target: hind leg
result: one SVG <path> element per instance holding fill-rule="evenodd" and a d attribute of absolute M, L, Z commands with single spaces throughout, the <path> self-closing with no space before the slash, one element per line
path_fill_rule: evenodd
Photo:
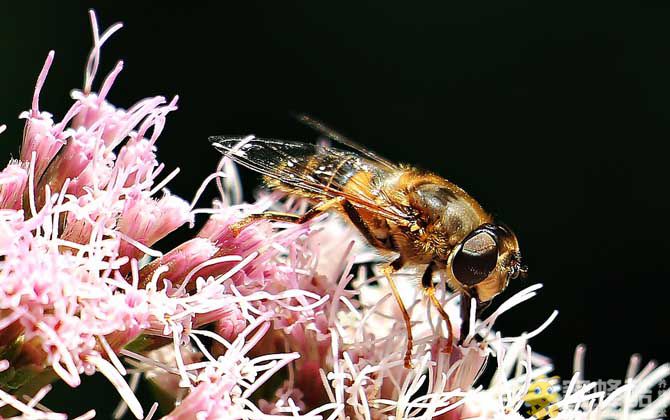
<path fill-rule="evenodd" d="M 318 216 L 344 201 L 343 197 L 337 197 L 326 201 L 323 201 L 310 209 L 301 216 L 293 214 L 273 211 L 268 211 L 257 214 L 252 214 L 236 222 L 230 226 L 231 231 L 236 235 L 253 222 L 261 220 L 265 220 L 281 222 L 285 222 L 299 224 L 304 223 Z"/>

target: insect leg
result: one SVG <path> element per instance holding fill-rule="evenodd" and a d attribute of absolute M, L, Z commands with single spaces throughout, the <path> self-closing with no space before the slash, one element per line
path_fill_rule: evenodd
<path fill-rule="evenodd" d="M 273 211 L 267 211 L 263 213 L 255 214 L 250 215 L 236 222 L 230 226 L 231 231 L 236 235 L 243 229 L 253 222 L 260 220 L 266 220 L 299 224 L 304 223 L 323 213 L 344 200 L 343 196 L 334 198 L 320 203 L 310 209 L 301 216 L 293 214 Z"/>
<path fill-rule="evenodd" d="M 392 277 L 393 273 L 403 265 L 399 257 L 396 261 L 385 267 L 383 271 L 391 287 L 394 296 L 401 311 L 405 323 L 407 334 L 407 344 L 404 362 L 404 366 L 409 369 L 413 367 L 411 361 L 412 357 L 413 339 L 411 327 L 411 319 L 404 305 L 403 301 Z"/>
<path fill-rule="evenodd" d="M 341 203 L 346 199 L 339 196 L 329 200 L 323 201 L 311 208 L 301 216 L 296 223 L 304 223 L 327 211 Z"/>
<path fill-rule="evenodd" d="M 292 214 L 272 211 L 265 211 L 267 212 L 256 214 L 252 214 L 230 225 L 230 229 L 236 237 L 244 228 L 245 228 L 254 222 L 261 220 L 277 221 L 282 222 L 295 223 L 299 223 L 300 216 Z"/>
<path fill-rule="evenodd" d="M 378 248 L 384 248 L 384 246 L 379 239 L 374 236 L 370 230 L 370 229 L 364 220 L 351 202 L 346 200 L 341 203 L 344 210 L 348 217 L 354 225 L 366 239 L 370 245 L 374 246 Z"/>
<path fill-rule="evenodd" d="M 443 308 L 435 293 L 435 288 L 433 284 L 432 276 L 435 269 L 435 265 L 432 261 L 428 266 L 422 277 L 422 285 L 426 294 L 439 313 L 446 323 L 449 337 L 444 351 L 447 353 L 451 353 L 453 348 L 453 342 L 454 338 L 453 329 L 449 316 Z"/>

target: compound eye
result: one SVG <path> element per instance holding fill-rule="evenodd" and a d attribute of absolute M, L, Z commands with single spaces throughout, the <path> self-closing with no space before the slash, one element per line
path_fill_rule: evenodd
<path fill-rule="evenodd" d="M 466 286 L 473 286 L 486 279 L 495 268 L 497 263 L 498 255 L 498 245 L 494 237 L 490 232 L 483 231 L 475 231 L 462 242 L 462 246 L 454 257 L 452 263 L 452 271 L 457 280 L 462 284 Z"/>

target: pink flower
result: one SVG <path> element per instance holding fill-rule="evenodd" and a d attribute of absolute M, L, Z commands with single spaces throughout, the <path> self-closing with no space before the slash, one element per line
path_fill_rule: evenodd
<path fill-rule="evenodd" d="M 162 407 L 169 419 L 242 419 L 301 418 L 305 419 L 472 418 L 517 419 L 532 381 L 551 372 L 550 361 L 531 351 L 528 341 L 547 327 L 557 315 L 555 311 L 535 330 L 510 338 L 492 330 L 498 316 L 533 297 L 541 285 L 531 286 L 502 302 L 486 320 L 472 320 L 471 333 L 450 355 L 442 352 L 446 331 L 437 312 L 411 282 L 398 282 L 410 312 L 415 340 L 413 370 L 402 367 L 407 335 L 386 279 L 378 273 L 368 277 L 367 268 L 377 269 L 382 260 L 343 220 L 331 214 L 302 225 L 256 222 L 237 232 L 230 227 L 248 215 L 271 209 L 294 213 L 303 213 L 310 203 L 274 193 L 262 195 L 254 204 L 243 204 L 237 171 L 225 157 L 189 203 L 164 189 L 179 170 L 163 175 L 166 166 L 158 161 L 155 145 L 178 98 L 148 97 L 125 109 L 109 103 L 106 98 L 124 66 L 119 61 L 95 93 L 93 89 L 102 44 L 122 25 L 117 24 L 101 34 L 91 11 L 94 43 L 86 68 L 83 90 L 74 92 L 72 105 L 60 121 L 39 108 L 39 98 L 55 53 L 50 52 L 37 81 L 31 109 L 20 116 L 27 121 L 19 158 L 0 172 L 0 356 L 1 384 L 0 405 L 10 405 L 26 418 L 64 419 L 65 415 L 36 408 L 50 387 L 42 388 L 28 401 L 4 391 L 21 387 L 12 381 L 50 381 L 52 372 L 72 387 L 81 386 L 81 376 L 100 372 L 114 385 L 124 402 L 112 416 L 120 418 L 126 408 L 142 419 L 147 408 L 133 393 L 140 376 L 152 381 L 161 391 L 161 400 L 173 400 Z M 578 384 L 579 374 L 553 409 L 559 418 L 651 418 L 670 404 L 668 392 L 638 411 L 630 403 L 670 374 L 670 365 L 642 368 L 633 360 L 628 383 L 607 398 L 593 391 L 594 383 Z M 203 213 L 209 218 L 193 238 L 164 253 L 153 247 L 162 239 Z M 442 287 L 438 295 L 458 332 L 460 296 Z M 210 207 L 195 208 L 202 191 L 215 179 L 222 197 Z M 485 389 L 478 382 L 486 361 L 498 363 L 496 373 Z M 150 419 L 157 411 L 156 403 L 147 412 Z M 96 413 L 89 411 L 80 420 L 92 418 Z"/>
<path fill-rule="evenodd" d="M 221 314 L 217 314 L 217 319 L 215 322 L 214 331 L 224 339 L 228 341 L 232 341 L 246 328 L 248 324 L 241 311 L 238 306 L 232 306 L 227 311 Z"/>
<path fill-rule="evenodd" d="M 34 171 L 35 178 L 39 179 L 49 163 L 64 144 L 68 133 L 65 130 L 65 126 L 72 117 L 71 113 L 66 115 L 67 119 L 65 119 L 58 124 L 54 124 L 51 113 L 39 111 L 39 96 L 54 58 L 55 53 L 52 50 L 48 55 L 44 65 L 38 77 L 33 98 L 31 110 L 21 114 L 19 118 L 26 119 L 26 123 L 23 140 L 21 148 L 20 160 L 26 162 L 30 162 L 34 153 L 36 157 L 36 163 Z"/>
<path fill-rule="evenodd" d="M 101 138 L 102 131 L 99 127 L 96 131 L 83 129 L 71 131 L 66 143 L 61 147 L 58 154 L 52 159 L 40 180 L 37 187 L 37 191 L 43 191 L 47 185 L 51 191 L 61 191 L 67 179 L 70 181 L 66 192 L 78 195 L 83 195 L 85 186 L 94 185 L 104 187 L 110 179 L 112 167 L 114 163 L 113 154 L 107 150 Z M 45 199 L 43 195 L 38 195 L 38 209 L 43 205 Z"/>
<path fill-rule="evenodd" d="M 154 260 L 142 267 L 139 273 L 140 281 L 140 287 L 144 287 L 150 282 L 155 282 L 158 288 L 163 288 L 163 279 L 167 280 L 174 286 L 180 286 L 189 275 L 194 275 L 191 271 L 212 258 L 219 249 L 213 243 L 206 239 L 200 238 L 193 238 L 167 253 L 161 257 Z"/>
<path fill-rule="evenodd" d="M 8 166 L 0 172 L 0 208 L 3 209 L 17 210 L 21 209 L 24 193 L 28 180 L 28 173 L 26 169 L 26 165 L 19 162 L 11 162 Z"/>
<path fill-rule="evenodd" d="M 150 247 L 168 234 L 187 222 L 191 221 L 190 205 L 183 200 L 166 192 L 160 200 L 155 200 L 145 191 L 134 189 L 127 192 L 124 202 L 124 207 L 120 215 L 117 228 L 123 239 L 119 249 L 120 255 L 138 259 L 144 254 L 144 247 Z"/>

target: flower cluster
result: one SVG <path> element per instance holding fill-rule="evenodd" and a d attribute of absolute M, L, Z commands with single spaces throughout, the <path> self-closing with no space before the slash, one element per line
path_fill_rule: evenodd
<path fill-rule="evenodd" d="M 529 348 L 527 341 L 547 327 L 556 313 L 536 330 L 517 337 L 503 337 L 491 328 L 500 315 L 535 295 L 540 285 L 532 286 L 509 298 L 486 320 L 472 320 L 471 331 L 451 353 L 443 352 L 446 330 L 436 312 L 410 282 L 399 282 L 412 318 L 415 338 L 414 369 L 402 366 L 407 335 L 385 277 L 367 271 L 381 261 L 344 222 L 334 217 L 320 217 L 303 226 L 257 221 L 238 232 L 230 226 L 247 216 L 272 208 L 295 213 L 304 212 L 308 203 L 274 194 L 262 195 L 254 204 L 243 204 L 236 169 L 225 157 L 189 203 L 164 189 L 179 169 L 166 174 L 156 155 L 156 142 L 164 129 L 167 115 L 177 109 L 177 98 L 149 97 L 123 110 L 105 99 L 124 65 L 119 61 L 95 93 L 93 87 L 99 67 L 101 46 L 122 26 L 118 23 L 100 34 L 94 12 L 90 13 L 95 41 L 87 62 L 83 89 L 72 93 L 73 104 L 60 120 L 39 108 L 39 99 L 55 54 L 49 53 L 37 81 L 31 109 L 21 114 L 25 127 L 19 158 L 0 171 L 0 415 L 32 419 L 64 419 L 67 415 L 49 411 L 39 403 L 58 378 L 75 389 L 83 376 L 102 372 L 117 389 L 122 400 L 116 412 L 101 415 L 121 418 L 128 410 L 137 418 L 152 418 L 160 413 L 167 419 L 327 418 L 332 419 L 519 418 L 533 383 L 551 371 L 551 362 Z M 547 408 L 548 415 L 559 418 L 655 418 L 670 402 L 668 392 L 642 408 L 634 401 L 670 374 L 669 365 L 638 370 L 639 359 L 634 359 L 625 385 L 608 395 L 593 391 L 594 384 L 584 382 L 581 365 L 563 396 Z M 164 253 L 154 248 L 156 243 L 184 224 L 193 228 L 199 215 L 208 218 L 191 239 Z M 460 296 L 442 288 L 439 296 L 458 333 Z M 162 405 L 139 402 L 133 391 L 141 377 L 151 382 Z M 208 208 L 196 208 L 199 196 L 215 180 L 221 198 Z M 477 384 L 489 358 L 498 364 L 488 388 Z M 92 418 L 97 414 L 92 410 L 79 418 Z"/>

